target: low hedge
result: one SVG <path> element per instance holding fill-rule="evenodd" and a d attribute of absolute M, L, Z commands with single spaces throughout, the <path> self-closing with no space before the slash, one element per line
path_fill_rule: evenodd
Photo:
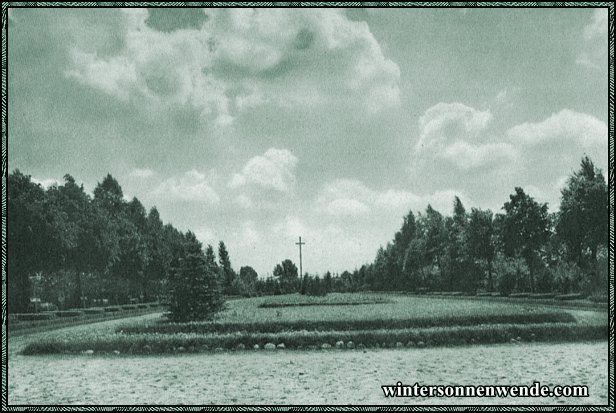
<path fill-rule="evenodd" d="M 116 312 L 121 311 L 121 308 L 119 307 L 105 307 L 104 310 L 106 312 Z"/>
<path fill-rule="evenodd" d="M 358 301 L 342 302 L 310 302 L 288 303 L 284 303 L 268 302 L 262 303 L 257 306 L 259 308 L 273 308 L 294 307 L 317 306 L 338 306 L 361 305 L 368 305 L 388 303 L 394 302 L 390 300 L 381 300 L 377 299 L 375 300 Z"/>
<path fill-rule="evenodd" d="M 556 295 L 554 298 L 557 300 L 575 300 L 582 299 L 584 298 L 582 294 L 577 293 L 574 293 L 570 294 Z"/>
<path fill-rule="evenodd" d="M 557 295 L 554 293 L 534 293 L 528 295 L 529 298 L 538 299 L 551 299 L 555 297 Z"/>
<path fill-rule="evenodd" d="M 32 321 L 47 320 L 54 319 L 57 315 L 53 312 L 43 312 L 39 313 L 32 313 L 14 314 L 15 318 L 19 321 Z"/>
<path fill-rule="evenodd" d="M 56 310 L 55 315 L 59 317 L 76 317 L 83 316 L 85 312 L 84 311 L 76 310 L 66 310 L 64 311 L 57 311 Z"/>
<path fill-rule="evenodd" d="M 171 335 L 151 334 L 130 335 L 116 334 L 100 336 L 89 336 L 67 340 L 60 338 L 49 338 L 28 344 L 21 352 L 26 355 L 41 354 L 77 353 L 89 350 L 100 353 L 116 352 L 134 354 L 156 354 L 183 351 L 204 351 L 216 349 L 235 349 L 239 347 L 252 349 L 255 344 L 262 348 L 268 343 L 278 344 L 284 343 L 286 349 L 309 348 L 318 348 L 325 344 L 332 346 L 339 341 L 347 342 L 352 341 L 357 345 L 361 344 L 367 347 L 395 347 L 397 343 L 406 343 L 420 347 L 427 346 L 457 345 L 487 343 L 500 343 L 514 341 L 571 341 L 601 339 L 607 339 L 608 333 L 605 326 L 585 326 L 569 323 L 557 323 L 555 324 L 539 324 L 517 325 L 513 324 L 454 327 L 440 327 L 424 329 L 376 330 L 312 332 L 283 332 L 278 334 L 260 333 L 240 333 L 216 335 L 190 334 L 175 334 Z"/>
<path fill-rule="evenodd" d="M 90 308 L 83 309 L 83 312 L 87 315 L 97 314 L 101 314 L 105 312 L 105 308 L 101 308 L 94 307 Z"/>
<path fill-rule="evenodd" d="M 133 310 L 137 309 L 137 305 L 123 305 L 120 307 L 124 310 Z"/>
<path fill-rule="evenodd" d="M 570 313 L 564 312 L 530 313 L 525 313 L 494 315 L 478 315 L 429 318 L 361 320 L 341 320 L 319 321 L 313 320 L 279 321 L 248 323 L 196 322 L 182 323 L 160 322 L 148 324 L 127 325 L 119 327 L 116 331 L 128 334 L 140 334 L 149 333 L 168 334 L 187 333 L 208 334 L 215 333 L 219 334 L 239 332 L 252 333 L 276 333 L 294 331 L 340 331 L 413 328 L 442 327 L 501 324 L 565 323 L 575 322 L 575 318 Z"/>

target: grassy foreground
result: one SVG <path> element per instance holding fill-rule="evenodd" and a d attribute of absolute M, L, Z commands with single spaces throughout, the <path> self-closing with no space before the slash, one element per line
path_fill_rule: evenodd
<path fill-rule="evenodd" d="M 230 301 L 227 309 L 211 322 L 189 323 L 172 323 L 161 321 L 152 321 L 123 325 L 115 331 L 93 332 L 75 337 L 53 335 L 26 345 L 23 354 L 79 353 L 151 354 L 251 349 L 312 349 L 382 347 L 418 347 L 528 341 L 567 341 L 607 339 L 607 314 L 586 312 L 583 317 L 574 317 L 569 311 L 519 304 L 436 298 L 421 296 L 388 296 L 380 294 L 369 297 L 375 304 L 340 305 L 343 297 L 324 297 L 321 305 L 311 305 L 307 307 L 282 307 L 262 308 L 262 302 L 279 299 L 281 303 L 293 302 L 293 296 L 242 299 Z M 350 301 L 365 300 L 367 293 L 358 298 L 353 294 L 344 294 Z"/>

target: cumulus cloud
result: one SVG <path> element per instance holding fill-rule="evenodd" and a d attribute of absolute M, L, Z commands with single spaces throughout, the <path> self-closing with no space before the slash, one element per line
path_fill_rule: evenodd
<path fill-rule="evenodd" d="M 458 140 L 445 147 L 441 155 L 442 158 L 457 166 L 459 168 L 465 170 L 477 168 L 490 164 L 494 164 L 514 159 L 516 154 L 513 147 L 506 143 L 490 143 L 475 145 L 462 140 Z"/>
<path fill-rule="evenodd" d="M 455 103 L 439 103 L 427 109 L 423 115 L 419 118 L 419 126 L 421 131 L 420 140 L 417 146 L 429 146 L 434 143 L 435 138 L 443 139 L 443 134 L 447 128 L 454 128 L 460 131 L 471 134 L 475 134 L 485 129 L 493 117 L 490 111 L 482 111 L 472 108 L 461 103 L 453 102 Z"/>
<path fill-rule="evenodd" d="M 460 103 L 439 103 L 426 110 L 419 120 L 420 135 L 414 151 L 414 159 L 427 164 L 443 162 L 460 169 L 466 170 L 495 164 L 515 158 L 515 151 L 511 144 L 491 142 L 490 136 L 485 133 L 493 117 L 489 110 L 484 111 L 478 110 Z"/>
<path fill-rule="evenodd" d="M 295 183 L 295 170 L 298 160 L 289 150 L 283 149 L 269 148 L 263 155 L 259 155 L 252 158 L 245 164 L 241 172 L 233 175 L 229 184 L 230 188 L 238 188 L 249 184 L 253 184 L 264 188 L 271 189 L 282 192 L 289 192 L 293 190 Z"/>
<path fill-rule="evenodd" d="M 124 48 L 114 56 L 101 56 L 96 51 L 72 50 L 70 66 L 65 74 L 83 84 L 127 102 L 131 101 L 156 113 L 170 107 L 185 106 L 199 109 L 203 119 L 221 125 L 229 125 L 238 112 L 269 103 L 285 106 L 332 102 L 337 103 L 341 97 L 350 102 L 361 102 L 366 111 L 375 112 L 399 104 L 399 67 L 385 55 L 365 22 L 350 21 L 341 11 L 332 9 L 244 9 L 203 10 L 207 17 L 201 26 L 168 31 L 158 31 L 148 25 L 148 9 L 122 9 L 125 29 Z"/>
<path fill-rule="evenodd" d="M 198 202 L 212 205 L 220 203 L 220 197 L 212 187 L 206 175 L 195 170 L 191 170 L 178 177 L 172 177 L 162 182 L 153 190 L 152 195 L 162 200 L 166 199 L 190 202 Z"/>
<path fill-rule="evenodd" d="M 565 109 L 557 113 L 540 122 L 534 123 L 524 123 L 507 130 L 507 136 L 510 141 L 522 144 L 528 146 L 535 146 L 541 144 L 573 145 L 583 148 L 591 148 L 601 145 L 607 145 L 607 140 L 608 136 L 606 124 L 593 116 L 586 114 L 576 112 L 568 109 Z"/>

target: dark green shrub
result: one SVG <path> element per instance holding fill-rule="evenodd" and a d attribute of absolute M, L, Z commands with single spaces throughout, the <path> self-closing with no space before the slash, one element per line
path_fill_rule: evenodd
<path fill-rule="evenodd" d="M 170 292 L 168 302 L 169 315 L 171 320 L 180 322 L 210 319 L 215 314 L 224 308 L 224 302 L 217 275 L 213 267 L 208 264 L 201 244 L 193 233 L 188 231 L 183 249 L 183 256 L 172 269 L 169 279 Z"/>
<path fill-rule="evenodd" d="M 123 305 L 120 307 L 124 310 L 133 310 L 137 309 L 137 305 Z"/>
<path fill-rule="evenodd" d="M 112 306 L 114 307 L 105 307 L 104 310 L 106 312 L 118 312 L 122 309 L 121 308 L 117 306 Z"/>

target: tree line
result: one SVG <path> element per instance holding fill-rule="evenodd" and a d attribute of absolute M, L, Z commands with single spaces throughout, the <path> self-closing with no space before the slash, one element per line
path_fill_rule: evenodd
<path fill-rule="evenodd" d="M 7 294 L 9 311 L 18 313 L 35 310 L 30 298 L 36 298 L 61 308 L 77 308 L 94 305 L 123 304 L 168 299 L 173 288 L 179 291 L 177 279 L 188 275 L 179 271 L 185 261 L 194 258 L 197 239 L 191 231 L 183 233 L 171 225 L 163 223 L 155 206 L 147 211 L 137 197 L 127 202 L 118 181 L 109 174 L 96 186 L 91 197 L 71 175 L 64 175 L 64 184 L 51 186 L 46 189 L 32 181 L 31 177 L 15 170 L 7 178 L 7 256 L 8 284 Z M 224 241 L 220 241 L 218 248 L 218 263 L 212 246 L 208 245 L 203 254 L 209 277 L 213 277 L 211 287 L 216 289 L 218 294 L 231 294 L 240 289 L 241 279 L 234 273 Z M 253 281 L 256 277 L 256 273 L 250 273 L 243 278 Z"/>
<path fill-rule="evenodd" d="M 425 212 L 415 215 L 411 210 L 404 218 L 401 228 L 387 245 L 380 247 L 373 262 L 342 276 L 350 290 L 403 290 L 419 292 L 432 291 L 459 291 L 463 292 L 496 291 L 506 295 L 515 292 L 550 292 L 594 294 L 605 294 L 608 277 L 607 251 L 609 208 L 607 187 L 603 174 L 588 157 L 583 157 L 579 170 L 572 173 L 562 190 L 559 212 L 549 213 L 547 204 L 538 202 L 517 186 L 499 213 L 477 208 L 468 211 L 458 197 L 454 199 L 452 216 L 445 216 L 428 205 Z"/>

